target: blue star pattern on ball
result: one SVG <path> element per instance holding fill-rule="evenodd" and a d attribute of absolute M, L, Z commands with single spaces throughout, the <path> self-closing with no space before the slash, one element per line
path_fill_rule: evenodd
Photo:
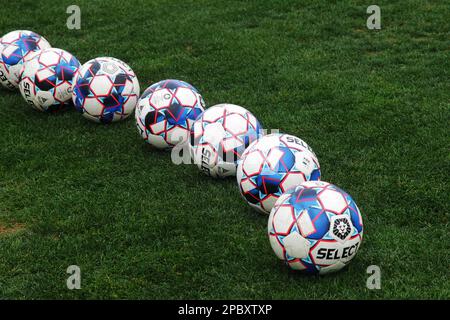
<path fill-rule="evenodd" d="M 150 144 L 158 148 L 170 148 L 187 140 L 192 125 L 199 115 L 204 111 L 205 105 L 203 98 L 195 87 L 183 81 L 170 79 L 161 81 L 152 85 L 146 89 L 139 100 L 136 115 L 136 119 L 137 127 L 142 137 Z"/>
<path fill-rule="evenodd" d="M 248 147 L 242 156 L 237 169 L 237 181 L 241 194 L 249 205 L 261 212 L 269 214 L 275 202 L 282 193 L 295 186 L 300 184 L 305 181 L 314 180 L 319 180 L 321 175 L 319 163 L 315 154 L 309 146 L 302 140 L 294 136 L 283 134 L 271 134 L 262 138 Z"/>
<path fill-rule="evenodd" d="M 104 57 L 91 60 L 84 64 L 77 73 L 75 78 L 73 92 L 73 101 L 76 108 L 86 118 L 93 121 L 103 123 L 109 123 L 127 118 L 134 111 L 137 101 L 139 88 L 136 76 L 130 68 L 118 59 Z"/>
<path fill-rule="evenodd" d="M 220 177 L 235 176 L 238 162 L 245 149 L 252 143 L 258 139 L 263 135 L 262 128 L 257 118 L 248 110 L 240 106 L 232 104 L 218 104 L 206 110 L 195 122 L 191 129 L 190 136 L 190 150 L 191 156 L 195 163 L 202 172 L 212 177 Z"/>
<path fill-rule="evenodd" d="M 352 197 L 344 191 L 329 183 L 318 181 L 308 181 L 288 191 L 280 196 L 270 214 L 268 224 L 268 233 L 270 242 L 275 254 L 292 268 L 310 273 L 324 273 L 337 271 L 345 266 L 355 256 L 363 237 L 363 224 L 360 212 Z"/>
<path fill-rule="evenodd" d="M 20 74 L 23 64 L 33 58 L 38 51 L 49 48 L 50 46 L 46 39 L 31 31 L 22 30 L 20 31 L 13 31 L 3 36 L 0 40 L 0 83 L 5 87 L 12 89 L 17 88 L 20 80 Z"/>
<path fill-rule="evenodd" d="M 79 61 L 71 54 L 61 49 L 54 48 L 50 48 L 41 51 L 31 60 L 25 63 L 21 72 L 21 80 L 19 86 L 22 95 L 29 104 L 39 111 L 44 111 L 55 112 L 71 104 L 72 86 L 73 77 L 80 65 Z"/>

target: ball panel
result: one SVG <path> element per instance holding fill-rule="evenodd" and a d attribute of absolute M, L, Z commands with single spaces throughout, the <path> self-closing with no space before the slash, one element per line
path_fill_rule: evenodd
<path fill-rule="evenodd" d="M 294 210 L 292 207 L 288 206 L 281 206 L 274 212 L 273 217 L 273 228 L 275 233 L 279 235 L 285 235 L 289 234 L 290 231 L 295 222 L 294 215 Z"/>
<path fill-rule="evenodd" d="M 283 244 L 286 251 L 286 254 L 292 257 L 300 259 L 308 257 L 310 246 L 309 241 L 303 237 L 297 232 L 290 232 L 287 236 L 283 238 Z"/>
<path fill-rule="evenodd" d="M 90 85 L 90 90 L 93 95 L 98 96 L 109 96 L 113 87 L 113 83 L 110 77 L 106 75 L 97 75 L 91 80 Z"/>
<path fill-rule="evenodd" d="M 274 206 L 278 198 L 277 196 L 272 195 L 268 195 L 262 200 L 260 202 L 262 212 L 268 214 Z"/>
<path fill-rule="evenodd" d="M 175 96 L 179 103 L 183 106 L 194 107 L 197 103 L 197 97 L 196 93 L 192 90 L 188 88 L 180 87 L 178 87 L 175 92 Z"/>
<path fill-rule="evenodd" d="M 61 57 L 61 53 L 56 50 L 52 49 L 50 49 L 45 51 L 45 54 L 40 54 L 38 58 L 38 62 L 43 66 L 48 68 L 52 66 L 56 66 L 60 61 Z"/>
<path fill-rule="evenodd" d="M 99 117 L 103 114 L 104 106 L 97 98 L 93 97 L 89 97 L 84 99 L 84 103 L 83 106 L 84 112 L 85 112 L 91 116 L 95 116 Z"/>
<path fill-rule="evenodd" d="M 202 116 L 202 122 L 207 123 L 214 123 L 218 121 L 220 119 L 226 114 L 226 110 L 223 108 L 216 105 L 217 106 L 213 106 L 207 109 L 207 112 L 204 112 Z"/>
<path fill-rule="evenodd" d="M 300 232 L 303 237 L 307 237 L 312 234 L 316 233 L 316 229 L 314 224 L 307 210 L 303 210 L 298 218 L 296 223 Z"/>
<path fill-rule="evenodd" d="M 279 259 L 283 260 L 285 256 L 284 249 L 277 236 L 273 234 L 270 234 L 269 237 L 270 244 L 274 252 Z"/>
<path fill-rule="evenodd" d="M 290 172 L 285 175 L 285 176 L 279 185 L 282 191 L 283 192 L 284 192 L 296 186 L 297 186 L 306 181 L 305 175 L 301 172 Z"/>
<path fill-rule="evenodd" d="M 230 132 L 233 136 L 237 136 L 246 133 L 248 129 L 247 122 L 247 120 L 240 114 L 227 114 L 227 115 L 224 120 L 223 125 L 226 131 Z"/>
<path fill-rule="evenodd" d="M 257 150 L 253 151 L 250 151 L 242 161 L 242 166 L 245 176 L 250 177 L 260 173 L 262 169 L 264 162 L 264 158 L 261 152 Z"/>
<path fill-rule="evenodd" d="M 347 207 L 347 203 L 344 197 L 341 193 L 334 190 L 329 189 L 325 189 L 319 193 L 317 197 L 323 209 L 337 214 L 341 214 Z"/>

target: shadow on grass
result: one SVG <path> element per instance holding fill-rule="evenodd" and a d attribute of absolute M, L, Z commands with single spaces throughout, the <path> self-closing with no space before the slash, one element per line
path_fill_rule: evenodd
<path fill-rule="evenodd" d="M 0 95 L 9 96 L 16 95 L 20 95 L 20 93 L 18 89 L 14 90 L 9 90 L 0 85 Z"/>

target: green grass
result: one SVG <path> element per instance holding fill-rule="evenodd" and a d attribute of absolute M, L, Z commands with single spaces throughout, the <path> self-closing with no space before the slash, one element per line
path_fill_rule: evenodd
<path fill-rule="evenodd" d="M 305 139 L 319 156 L 324 180 L 337 184 L 352 195 L 361 208 L 365 224 L 364 241 L 358 254 L 346 270 L 326 277 L 309 277 L 290 272 L 273 254 L 266 235 L 266 217 L 254 212 L 242 201 L 234 180 L 217 181 L 202 175 L 194 165 L 173 166 L 169 152 L 154 151 L 139 138 L 133 119 L 107 126 L 91 123 L 72 110 L 55 115 L 41 114 L 29 108 L 18 93 L 0 92 L 0 298 L 138 298 L 161 299 L 202 298 L 347 299 L 450 298 L 449 219 L 450 30 L 449 1 L 381 1 L 382 31 L 366 30 L 368 2 L 360 1 L 157 1 L 77 1 L 82 10 L 82 30 L 73 31 L 66 29 L 66 7 L 74 1 L 18 0 L 2 3 L 1 34 L 17 29 L 31 29 L 45 36 L 53 46 L 69 50 L 83 62 L 98 56 L 113 56 L 128 62 L 137 74 L 143 88 L 163 78 L 185 79 L 200 89 L 208 105 L 229 102 L 245 106 L 255 114 L 266 128 L 277 128 Z M 73 263 L 82 269 L 82 289 L 71 291 L 66 288 L 66 268 Z M 382 290 L 366 289 L 366 268 L 374 263 L 382 269 Z"/>

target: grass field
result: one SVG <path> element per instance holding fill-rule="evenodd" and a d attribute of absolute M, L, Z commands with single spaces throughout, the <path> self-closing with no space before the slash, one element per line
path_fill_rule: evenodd
<path fill-rule="evenodd" d="M 368 2 L 360 1 L 125 1 L 76 1 L 82 11 L 82 30 L 66 29 L 66 8 L 75 1 L 19 0 L 2 3 L 1 35 L 16 29 L 31 29 L 45 36 L 52 45 L 72 52 L 82 63 L 97 56 L 113 56 L 128 62 L 139 77 L 142 88 L 165 78 L 183 79 L 199 88 L 209 106 L 226 101 L 247 107 L 266 127 L 297 135 L 309 143 L 319 157 L 324 179 L 351 193 L 361 209 L 365 223 L 364 241 L 358 254 L 346 270 L 326 277 L 308 277 L 291 272 L 274 256 L 266 235 L 267 217 L 257 214 L 241 199 L 234 179 L 219 181 L 203 176 L 194 165 L 172 165 L 169 152 L 154 151 L 139 136 L 133 119 L 107 126 L 90 123 L 72 109 L 57 115 L 42 114 L 28 107 L 18 92 L 0 91 L 0 298 L 79 298 L 215 299 L 224 298 L 313 299 L 450 298 L 449 184 L 450 64 L 450 3 L 446 1 L 381 1 L 382 30 L 376 31 L 366 29 Z M 66 268 L 73 263 L 82 268 L 82 290 L 68 290 Z M 367 266 L 379 265 L 382 273 L 382 290 L 366 289 Z"/>

